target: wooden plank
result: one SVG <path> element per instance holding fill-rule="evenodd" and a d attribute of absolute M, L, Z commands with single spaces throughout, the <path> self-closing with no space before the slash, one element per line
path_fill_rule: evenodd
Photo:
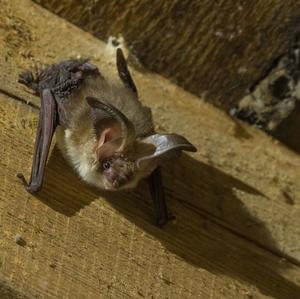
<path fill-rule="evenodd" d="M 121 34 L 139 59 L 147 68 L 164 75 L 198 96 L 204 96 L 207 101 L 220 104 L 226 107 L 243 96 L 249 87 L 262 78 L 271 67 L 273 62 L 289 48 L 294 33 L 300 30 L 299 20 L 300 2 L 293 0 L 258 0 L 254 1 L 236 0 L 202 1 L 192 0 L 184 1 L 180 0 L 166 1 L 157 0 L 147 1 L 130 0 L 124 1 L 113 0 L 109 1 L 101 0 L 34 0 L 49 9 L 91 33 L 104 40 L 108 40 L 109 36 L 117 36 Z"/>
<path fill-rule="evenodd" d="M 233 120 L 221 112 L 158 76 L 149 74 L 141 74 L 134 71 L 134 75 L 142 100 L 153 109 L 154 117 L 159 130 L 178 132 L 188 137 L 200 150 L 191 160 L 187 155 L 178 163 L 169 165 L 168 170 L 164 172 L 167 194 L 171 197 L 182 199 L 195 206 L 198 210 L 238 233 L 258 243 L 262 246 L 298 261 L 300 260 L 300 225 L 296 225 L 300 220 L 300 186 L 298 182 L 300 165 L 300 158 L 260 132 Z M 94 38 L 37 6 L 25 1 L 22 8 L 14 2 L 4 1 L 2 6 L 3 12 L 0 39 L 0 68 L 5 71 L 0 72 L 0 89 L 38 106 L 40 101 L 20 84 L 16 84 L 16 78 L 21 71 L 36 64 L 56 62 L 64 58 L 78 55 L 91 57 L 94 63 L 98 64 L 102 72 L 108 76 L 115 76 L 114 50 Z M 42 19 L 44 26 L 37 26 Z M 187 179 L 180 183 L 182 176 Z"/>
<path fill-rule="evenodd" d="M 227 116 L 184 91 L 159 76 L 133 72 L 143 101 L 152 108 L 158 129 L 182 133 L 198 146 L 199 152 L 192 156 L 183 156 L 180 161 L 165 166 L 164 176 L 169 205 L 177 220 L 162 231 L 151 225 L 151 206 L 145 186 L 141 185 L 135 192 L 108 194 L 97 191 L 80 182 L 56 150 L 49 160 L 44 191 L 35 198 L 27 194 L 14 176 L 21 169 L 29 176 L 37 114 L 34 108 L 16 101 L 29 100 L 29 104 L 38 106 L 40 101 L 16 82 L 17 74 L 37 62 L 50 63 L 71 56 L 88 56 L 109 76 L 113 76 L 115 69 L 111 48 L 28 1 L 1 1 L 0 32 L 0 110 L 0 192 L 0 281 L 29 297 L 62 298 L 102 297 L 123 298 L 141 296 L 159 298 L 207 298 L 258 297 L 297 298 L 299 294 L 299 268 L 281 257 L 285 256 L 295 262 L 299 262 L 299 187 L 300 158 L 260 132 L 232 120 Z M 15 238 L 18 233 L 27 241 L 24 247 L 16 244 Z"/>
<path fill-rule="evenodd" d="M 13 290 L 30 298 L 166 298 L 265 298 L 269 297 L 284 298 L 296 298 L 300 293 L 300 268 L 256 246 L 252 243 L 230 232 L 207 217 L 186 202 L 172 195 L 169 199 L 172 211 L 177 215 L 177 221 L 162 230 L 151 224 L 151 203 L 147 195 L 147 190 L 143 184 L 136 192 L 110 194 L 101 192 L 87 186 L 77 178 L 57 150 L 53 152 L 48 163 L 44 189 L 41 193 L 34 197 L 26 193 L 15 176 L 16 172 L 22 170 L 29 175 L 37 115 L 36 110 L 0 94 L 1 119 L 0 148 L 0 226 L 0 279 Z M 16 238 L 22 238 L 23 242 L 17 242 Z"/>

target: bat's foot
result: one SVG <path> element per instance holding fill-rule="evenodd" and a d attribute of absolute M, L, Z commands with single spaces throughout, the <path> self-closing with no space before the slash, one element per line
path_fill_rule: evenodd
<path fill-rule="evenodd" d="M 38 192 L 40 190 L 40 186 L 33 184 L 28 184 L 28 183 L 23 174 L 22 173 L 18 173 L 17 172 L 16 177 L 20 179 L 21 182 L 24 186 L 26 190 L 27 191 L 32 194 Z"/>
<path fill-rule="evenodd" d="M 176 217 L 172 215 L 173 216 L 161 217 L 157 217 L 155 223 L 155 225 L 159 227 L 159 228 L 163 228 L 169 221 L 172 221 L 176 219 Z"/>
<path fill-rule="evenodd" d="M 37 91 L 37 83 L 36 83 L 34 78 L 32 72 L 28 70 L 20 74 L 18 79 L 18 83 L 19 83 L 23 84 L 32 89 L 36 91 Z"/>

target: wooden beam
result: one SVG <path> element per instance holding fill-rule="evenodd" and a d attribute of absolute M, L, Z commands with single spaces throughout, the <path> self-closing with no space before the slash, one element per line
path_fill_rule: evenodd
<path fill-rule="evenodd" d="M 2 14 L 0 18 L 0 192 L 0 283 L 28 297 L 63 298 L 109 297 L 116 298 L 138 297 L 171 298 L 207 298 L 258 297 L 297 298 L 300 292 L 299 245 L 299 194 L 300 158 L 262 133 L 232 120 L 228 116 L 157 75 L 142 74 L 132 70 L 143 102 L 152 108 L 158 129 L 177 132 L 186 136 L 200 149 L 197 154 L 184 156 L 176 163 L 165 164 L 164 175 L 166 192 L 171 211 L 178 217 L 162 231 L 151 224 L 152 210 L 146 187 L 142 184 L 136 191 L 107 194 L 89 187 L 79 180 L 55 148 L 48 163 L 44 190 L 37 196 L 28 195 L 15 177 L 17 170 L 29 175 L 33 150 L 39 100 L 15 81 L 19 72 L 37 63 L 52 63 L 68 57 L 80 55 L 90 57 L 107 76 L 114 76 L 116 70 L 111 48 L 31 2 L 2 1 Z M 16 242 L 16 237 L 21 237 L 26 243 Z"/>

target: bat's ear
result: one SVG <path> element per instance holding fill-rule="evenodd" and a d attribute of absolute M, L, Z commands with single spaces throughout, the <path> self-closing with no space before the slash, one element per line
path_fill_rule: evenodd
<path fill-rule="evenodd" d="M 155 134 L 148 137 L 142 139 L 138 142 L 137 151 L 137 155 L 136 164 L 138 168 L 144 170 L 152 168 L 153 169 L 165 160 L 171 159 L 180 155 L 182 151 L 196 152 L 197 150 L 187 139 L 180 135 L 174 134 Z"/>
<path fill-rule="evenodd" d="M 98 159 L 104 159 L 109 157 L 118 152 L 122 152 L 132 145 L 135 139 L 135 131 L 133 125 L 122 112 L 107 102 L 93 97 L 86 97 L 87 102 L 91 108 L 93 123 L 96 133 L 98 141 L 96 152 L 97 152 Z"/>

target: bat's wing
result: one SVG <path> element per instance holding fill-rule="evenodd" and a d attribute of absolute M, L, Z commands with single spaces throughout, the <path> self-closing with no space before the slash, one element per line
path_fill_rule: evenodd
<path fill-rule="evenodd" d="M 19 174 L 17 175 L 22 181 L 26 187 L 26 190 L 31 193 L 34 193 L 40 190 L 42 185 L 43 181 L 44 172 L 51 143 L 53 135 L 58 123 L 57 104 L 53 95 L 50 89 L 44 89 L 41 93 L 41 104 L 38 127 L 37 130 L 35 146 L 34 156 L 31 173 L 31 177 L 29 183 L 27 183 L 23 175 Z"/>

